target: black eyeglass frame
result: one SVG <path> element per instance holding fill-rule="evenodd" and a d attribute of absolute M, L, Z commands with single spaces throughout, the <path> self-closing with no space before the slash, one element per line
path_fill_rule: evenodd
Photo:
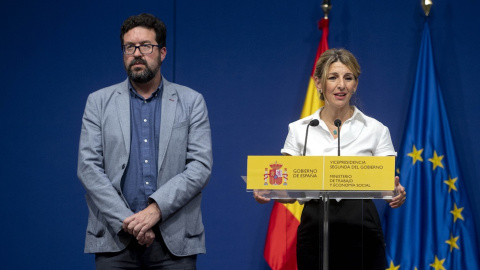
<path fill-rule="evenodd" d="M 121 46 L 123 54 L 127 55 L 131 55 L 135 54 L 135 53 L 137 49 L 143 54 L 149 54 L 153 53 L 153 48 L 156 47 L 160 48 L 164 46 L 160 45 L 150 44 L 143 44 L 136 46 L 137 45 L 132 45 L 128 44 L 130 45 L 124 45 Z M 126 52 L 126 48 L 127 46 L 129 47 L 133 47 L 135 48 L 133 52 L 132 53 L 128 53 Z M 140 48 L 147 48 L 150 47 L 151 49 L 151 51 L 147 53 L 146 52 L 142 52 L 142 49 Z"/>

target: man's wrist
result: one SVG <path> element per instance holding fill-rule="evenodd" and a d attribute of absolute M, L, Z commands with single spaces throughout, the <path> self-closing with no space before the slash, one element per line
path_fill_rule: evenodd
<path fill-rule="evenodd" d="M 158 215 L 159 219 L 159 223 L 162 219 L 161 210 L 156 202 L 156 201 L 151 198 L 149 198 L 149 203 L 148 207 L 150 207 L 155 210 Z"/>

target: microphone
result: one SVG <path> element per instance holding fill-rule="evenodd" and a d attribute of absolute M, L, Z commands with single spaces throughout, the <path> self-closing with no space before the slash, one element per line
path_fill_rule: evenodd
<path fill-rule="evenodd" d="M 308 134 L 309 126 L 318 126 L 319 124 L 319 120 L 315 119 L 311 120 L 307 126 L 306 131 L 305 142 L 304 144 L 303 155 L 304 157 L 306 153 L 306 149 Z"/>
<path fill-rule="evenodd" d="M 340 156 L 340 131 L 341 121 L 340 119 L 336 119 L 334 122 L 334 124 L 337 128 L 338 136 L 337 138 L 338 142 L 338 156 Z"/>

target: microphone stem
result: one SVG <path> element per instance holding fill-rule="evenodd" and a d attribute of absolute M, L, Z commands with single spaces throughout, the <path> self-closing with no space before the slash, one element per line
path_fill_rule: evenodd
<path fill-rule="evenodd" d="M 338 137 L 337 135 L 338 145 L 338 156 L 340 156 L 340 129 L 339 131 L 340 127 L 338 125 L 337 129 Z"/>
<path fill-rule="evenodd" d="M 338 156 L 340 156 L 340 131 L 341 121 L 340 119 L 336 119 L 334 122 L 334 124 L 337 128 L 337 132 L 338 134 L 337 138 L 338 144 Z"/>
<path fill-rule="evenodd" d="M 308 132 L 310 124 L 308 124 L 306 130 L 305 142 L 304 144 L 303 155 L 304 157 L 306 153 L 306 149 L 308 134 Z"/>

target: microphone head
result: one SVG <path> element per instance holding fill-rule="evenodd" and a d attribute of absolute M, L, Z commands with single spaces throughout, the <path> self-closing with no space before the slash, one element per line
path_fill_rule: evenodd
<path fill-rule="evenodd" d="M 341 125 L 341 120 L 340 119 L 336 119 L 334 122 L 334 124 L 336 127 L 340 127 Z"/>
<path fill-rule="evenodd" d="M 312 126 L 318 126 L 319 124 L 319 120 L 315 119 L 314 119 L 310 121 L 309 125 Z"/>

